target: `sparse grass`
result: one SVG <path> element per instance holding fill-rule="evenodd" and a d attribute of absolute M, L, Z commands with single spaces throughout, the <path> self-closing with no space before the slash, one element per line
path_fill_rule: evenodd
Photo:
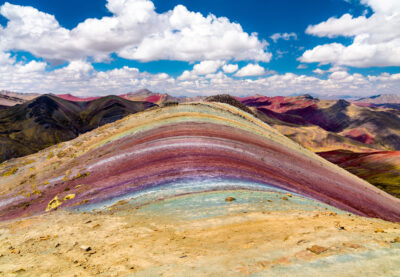
<path fill-rule="evenodd" d="M 54 155 L 53 151 L 50 151 L 47 157 L 47 161 L 48 160 L 54 157 Z"/>
<path fill-rule="evenodd" d="M 171 101 L 169 102 L 165 102 L 163 105 L 163 107 L 174 106 L 180 105 L 179 104 L 179 103 L 175 101 Z"/>
<path fill-rule="evenodd" d="M 31 164 L 35 162 L 35 160 L 28 160 L 24 162 L 23 161 L 22 165 L 26 165 Z"/>
<path fill-rule="evenodd" d="M 77 175 L 71 178 L 71 180 L 75 180 L 77 179 L 84 178 L 90 175 L 90 173 L 88 172 L 84 172 L 82 173 L 77 173 Z"/>
<path fill-rule="evenodd" d="M 13 168 L 3 173 L 2 176 L 5 177 L 14 175 L 18 170 L 18 168 Z"/>

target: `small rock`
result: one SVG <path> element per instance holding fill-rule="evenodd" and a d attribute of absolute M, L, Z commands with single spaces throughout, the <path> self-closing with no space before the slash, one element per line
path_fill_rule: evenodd
<path fill-rule="evenodd" d="M 85 251 L 87 252 L 92 250 L 93 249 L 89 246 L 82 245 L 80 248 Z"/>
<path fill-rule="evenodd" d="M 313 253 L 318 255 L 328 250 L 328 248 L 316 245 L 314 245 L 310 248 L 308 248 L 306 249 Z"/>
<path fill-rule="evenodd" d="M 344 246 L 355 249 L 361 248 L 362 247 L 358 244 L 352 243 L 343 243 Z"/>
<path fill-rule="evenodd" d="M 100 224 L 97 224 L 92 227 L 94 229 L 100 227 Z"/>
<path fill-rule="evenodd" d="M 231 202 L 236 201 L 236 198 L 232 197 L 226 197 L 225 201 L 227 202 Z"/>
<path fill-rule="evenodd" d="M 271 263 L 272 262 L 266 261 L 260 261 L 256 263 L 255 266 L 262 267 L 260 268 L 265 268 L 269 266 Z"/>
<path fill-rule="evenodd" d="M 308 242 L 308 240 L 302 239 L 298 241 L 297 244 L 300 244 Z"/>
<path fill-rule="evenodd" d="M 279 265 L 290 264 L 290 260 L 286 257 L 282 257 L 278 259 L 272 261 L 272 265 L 273 264 Z"/>
<path fill-rule="evenodd" d="M 60 243 L 57 243 L 55 246 L 55 248 L 58 248 L 60 245 Z"/>
<path fill-rule="evenodd" d="M 375 233 L 385 233 L 385 231 L 383 229 L 379 228 L 375 230 Z"/>
<path fill-rule="evenodd" d="M 188 255 L 184 255 L 179 258 L 186 258 L 187 256 Z"/>
<path fill-rule="evenodd" d="M 89 221 L 85 222 L 85 224 L 88 224 L 92 222 L 90 219 Z"/>
<path fill-rule="evenodd" d="M 282 197 L 283 200 L 286 201 L 289 199 L 286 197 Z"/>
<path fill-rule="evenodd" d="M 396 237 L 392 242 L 393 243 L 400 243 L 400 237 Z"/>
<path fill-rule="evenodd" d="M 40 241 L 45 241 L 51 239 L 51 236 L 49 235 L 45 236 L 40 236 Z"/>

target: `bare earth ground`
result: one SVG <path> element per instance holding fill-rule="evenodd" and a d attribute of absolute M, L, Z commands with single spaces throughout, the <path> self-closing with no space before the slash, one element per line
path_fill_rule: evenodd
<path fill-rule="evenodd" d="M 222 199 L 221 209 L 229 212 L 207 215 L 209 210 L 203 209 L 204 214 L 185 215 L 178 205 L 195 201 L 186 196 L 136 208 L 125 201 L 102 211 L 84 212 L 60 210 L 35 217 L 0 223 L 0 276 L 229 276 L 400 276 L 400 224 L 365 218 L 341 212 L 336 213 L 324 208 L 307 209 L 301 210 L 293 203 L 295 197 L 282 200 L 266 200 L 255 209 L 249 209 L 249 205 L 235 202 L 227 203 Z M 285 210 L 267 209 L 274 202 L 287 206 Z M 213 199 L 218 198 L 219 193 L 213 193 Z M 207 202 L 212 198 L 204 198 Z"/>

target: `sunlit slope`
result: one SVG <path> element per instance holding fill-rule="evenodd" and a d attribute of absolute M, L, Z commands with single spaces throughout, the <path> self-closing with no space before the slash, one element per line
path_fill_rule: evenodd
<path fill-rule="evenodd" d="M 116 202 L 149 193 L 155 197 L 142 200 L 141 205 L 163 198 L 208 191 L 245 189 L 254 191 L 265 190 L 278 190 L 314 199 L 356 214 L 400 222 L 400 201 L 298 145 L 252 115 L 225 104 L 215 103 L 189 103 L 149 110 L 133 115 L 80 136 L 72 141 L 63 143 L 27 157 L 1 164 L 1 182 L 0 215 L 2 219 L 7 219 L 36 214 L 59 208 L 98 209 Z M 241 185 L 235 185 L 239 180 Z"/>
<path fill-rule="evenodd" d="M 383 190 L 399 198 L 400 198 L 400 151 L 384 151 L 368 153 L 357 153 L 346 151 L 331 151 L 319 153 L 321 156 L 334 163 Z"/>

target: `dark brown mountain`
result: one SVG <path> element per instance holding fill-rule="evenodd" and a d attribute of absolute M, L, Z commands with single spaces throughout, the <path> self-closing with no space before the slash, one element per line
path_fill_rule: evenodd
<path fill-rule="evenodd" d="M 232 106 L 236 107 L 244 111 L 253 115 L 254 115 L 253 111 L 245 105 L 235 98 L 227 94 L 220 94 L 222 95 L 218 95 L 207 97 L 205 100 L 205 101 L 210 102 L 218 102 L 228 104 Z"/>
<path fill-rule="evenodd" d="M 93 101 L 85 102 L 74 102 L 62 99 L 52 95 L 44 95 L 25 103 L 11 107 L 0 109 L 0 162 L 11 158 L 18 157 L 30 154 L 60 142 L 72 139 L 83 133 L 103 125 L 120 119 L 129 114 L 139 112 L 151 107 L 156 106 L 152 103 L 138 101 L 136 102 L 127 100 L 117 96 L 109 96 L 100 98 Z"/>

